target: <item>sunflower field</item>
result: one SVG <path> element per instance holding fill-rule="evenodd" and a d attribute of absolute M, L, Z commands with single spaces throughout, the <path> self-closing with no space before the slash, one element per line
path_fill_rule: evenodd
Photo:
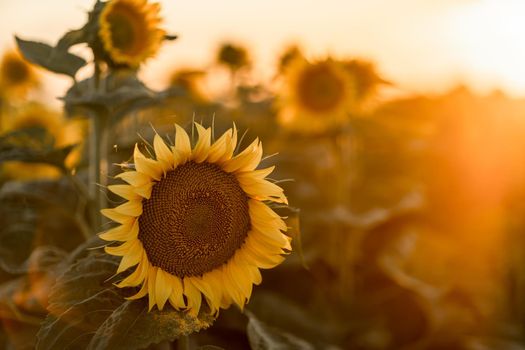
<path fill-rule="evenodd" d="M 462 84 L 444 93 L 384 97 L 397 85 L 373 61 L 354 56 L 312 55 L 300 45 L 291 44 L 276 56 L 271 80 L 260 79 L 253 69 L 255 57 L 247 47 L 233 40 L 220 43 L 208 67 L 165 68 L 167 86 L 151 88 L 141 74 L 144 64 L 156 57 L 163 46 L 177 45 L 183 34 L 165 26 L 162 6 L 150 0 L 97 0 L 85 16 L 85 23 L 65 32 L 53 45 L 17 32 L 11 47 L 4 49 L 0 62 L 0 349 L 202 349 L 280 349 L 392 349 L 525 350 L 525 100 L 509 97 L 502 92 L 479 95 Z M 44 75 L 66 76 L 69 85 L 56 104 L 34 97 L 46 87 Z M 224 75 L 217 93 L 209 88 L 215 71 Z"/>

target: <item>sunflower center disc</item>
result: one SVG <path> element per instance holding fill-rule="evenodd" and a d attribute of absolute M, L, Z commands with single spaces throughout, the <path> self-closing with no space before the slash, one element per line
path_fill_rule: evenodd
<path fill-rule="evenodd" d="M 9 82 L 13 84 L 21 83 L 27 80 L 29 75 L 29 71 L 26 65 L 22 62 L 17 61 L 9 62 L 3 70 L 3 75 L 7 77 Z"/>
<path fill-rule="evenodd" d="M 317 112 L 326 112 L 336 107 L 341 101 L 343 97 L 343 82 L 327 67 L 322 65 L 311 67 L 305 71 L 298 81 L 299 97 L 302 103 L 309 108 Z"/>
<path fill-rule="evenodd" d="M 248 198 L 233 174 L 227 173 L 215 164 L 188 162 L 167 173 L 165 177 L 153 186 L 151 198 L 143 201 L 143 212 L 139 219 L 140 232 L 138 237 L 142 242 L 150 263 L 180 277 L 201 275 L 218 267 L 227 262 L 242 245 L 250 228 L 250 218 L 248 208 Z"/>

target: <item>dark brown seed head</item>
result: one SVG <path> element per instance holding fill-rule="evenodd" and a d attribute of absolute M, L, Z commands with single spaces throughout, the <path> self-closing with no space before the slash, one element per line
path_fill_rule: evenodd
<path fill-rule="evenodd" d="M 248 198 L 233 174 L 225 172 L 216 164 L 188 162 L 167 173 L 165 177 L 154 185 L 150 199 L 143 201 L 143 212 L 139 219 L 139 236 L 151 264 L 179 277 L 192 276 L 199 276 L 220 266 L 229 260 L 242 245 L 250 228 L 250 218 L 248 208 Z"/>

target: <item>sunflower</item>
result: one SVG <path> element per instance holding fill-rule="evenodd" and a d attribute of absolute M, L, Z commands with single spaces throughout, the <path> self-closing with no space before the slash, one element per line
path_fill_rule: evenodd
<path fill-rule="evenodd" d="M 0 63 L 0 88 L 9 98 L 18 97 L 24 97 L 30 89 L 37 86 L 39 82 L 35 69 L 22 57 L 18 51 L 14 50 L 10 50 L 5 52 Z"/>
<path fill-rule="evenodd" d="M 202 81 L 206 74 L 204 71 L 195 69 L 180 69 L 175 71 L 171 74 L 170 81 L 170 86 L 174 87 L 178 87 L 184 89 L 187 93 L 189 98 L 197 102 L 205 102 L 209 100 L 205 91 Z"/>
<path fill-rule="evenodd" d="M 300 55 L 289 63 L 284 72 L 284 83 L 278 103 L 279 113 L 279 122 L 293 130 L 305 132 L 318 131 L 323 131 L 342 122 L 346 119 L 354 104 L 354 85 L 349 75 L 340 63 L 329 58 L 311 63 Z"/>
<path fill-rule="evenodd" d="M 65 120 L 62 115 L 39 104 L 32 103 L 24 106 L 14 113 L 3 117 L 3 128 L 2 133 L 12 132 L 11 131 L 34 127 L 39 127 L 45 130 L 54 140 L 54 146 L 57 148 L 79 144 L 83 141 L 86 126 L 84 121 L 78 118 L 74 119 Z M 27 163 L 16 161 L 10 161 L 3 164 L 3 170 L 5 175 L 10 178 L 15 178 L 19 180 L 30 180 L 44 178 L 56 178 L 60 176 L 60 170 L 52 165 L 33 163 Z M 65 161 L 66 168 L 71 169 L 78 164 L 81 156 L 81 147 L 77 146 L 68 156 Z"/>
<path fill-rule="evenodd" d="M 137 67 L 148 58 L 156 54 L 165 36 L 166 32 L 158 27 L 161 20 L 159 16 L 160 5 L 156 3 L 147 4 L 146 0 L 113 0 L 106 3 L 99 17 L 99 37 L 106 52 L 109 56 L 110 60 L 116 64 L 132 67 Z"/>
<path fill-rule="evenodd" d="M 223 43 L 220 47 L 217 56 L 217 62 L 220 64 L 230 68 L 232 71 L 236 71 L 242 68 L 250 65 L 250 59 L 248 51 L 242 46 L 230 43 Z"/>
<path fill-rule="evenodd" d="M 283 72 L 288 66 L 289 64 L 300 57 L 304 57 L 303 56 L 301 49 L 296 45 L 291 45 L 285 49 L 279 57 L 278 66 L 278 68 L 279 72 Z"/>
<path fill-rule="evenodd" d="M 253 285 L 261 282 L 260 268 L 273 268 L 284 260 L 284 254 L 291 251 L 290 238 L 283 233 L 287 228 L 283 220 L 268 206 L 270 202 L 288 204 L 282 188 L 265 179 L 275 167 L 256 170 L 262 156 L 262 145 L 257 139 L 236 156 L 237 131 L 235 127 L 227 131 L 215 142 L 211 142 L 212 130 L 195 123 L 198 139 L 192 150 L 188 134 L 176 124 L 175 146 L 170 147 L 156 134 L 153 145 L 156 159 L 145 157 L 136 145 L 134 153 L 135 170 L 124 172 L 116 176 L 129 184 L 108 186 L 109 190 L 128 201 L 115 208 L 102 210 L 102 214 L 120 225 L 99 235 L 103 240 L 124 242 L 116 246 L 105 246 L 108 254 L 122 257 L 117 274 L 134 267 L 133 271 L 116 285 L 120 287 L 141 286 L 139 291 L 128 299 L 149 298 L 149 311 L 156 305 L 161 311 L 167 302 L 177 309 L 185 309 L 197 315 L 204 299 L 213 313 L 234 303 L 242 309 L 250 297 Z"/>

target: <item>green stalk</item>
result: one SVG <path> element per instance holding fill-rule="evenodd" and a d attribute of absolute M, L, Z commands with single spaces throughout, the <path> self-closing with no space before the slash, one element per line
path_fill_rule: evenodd
<path fill-rule="evenodd" d="M 180 350 L 190 350 L 191 348 L 189 335 L 186 335 L 179 337 L 177 341 L 177 349 Z"/>
<path fill-rule="evenodd" d="M 100 210 L 107 207 L 106 197 L 103 192 L 107 185 L 108 163 L 107 158 L 109 137 L 108 133 L 109 131 L 107 117 L 104 113 L 99 113 L 92 118 L 91 123 L 89 158 L 89 194 L 93 204 L 93 209 L 91 215 L 93 226 L 96 231 L 100 230 L 102 223 L 102 218 L 100 214 Z"/>
<path fill-rule="evenodd" d="M 89 144 L 89 170 L 88 174 L 89 184 L 89 195 L 92 201 L 91 220 L 95 233 L 101 229 L 102 221 L 100 210 L 107 207 L 106 197 L 103 190 L 107 187 L 108 161 L 109 133 L 109 117 L 105 111 L 99 110 L 91 117 L 91 128 Z M 101 91 L 100 80 L 102 74 L 99 63 L 95 62 L 94 82 L 93 91 L 95 93 Z"/>

